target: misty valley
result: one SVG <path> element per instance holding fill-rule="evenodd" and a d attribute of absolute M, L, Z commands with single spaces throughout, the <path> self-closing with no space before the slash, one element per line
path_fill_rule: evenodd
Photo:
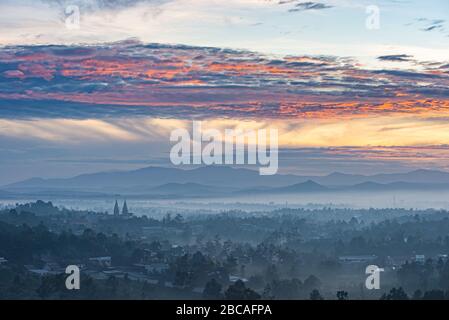
<path fill-rule="evenodd" d="M 117 209 L 113 211 L 114 201 L 110 202 L 110 211 L 74 210 L 39 200 L 34 202 L 11 205 L 0 210 L 0 295 L 2 299 L 227 299 L 232 300 L 251 299 L 427 299 L 448 297 L 449 279 L 449 235 L 449 211 L 433 209 L 357 209 L 324 207 L 320 208 L 283 208 L 264 210 L 224 210 L 190 209 L 187 213 L 163 211 L 158 215 L 136 215 L 133 211 L 133 201 L 127 201 L 127 206 L 118 201 Z M 65 287 L 65 269 L 69 264 L 80 267 L 80 290 L 69 291 Z M 374 264 L 384 270 L 380 275 L 380 287 L 377 291 L 365 288 L 366 267 Z"/>

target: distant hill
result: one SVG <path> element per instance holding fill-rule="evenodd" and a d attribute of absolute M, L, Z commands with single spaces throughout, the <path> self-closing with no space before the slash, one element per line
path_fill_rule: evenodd
<path fill-rule="evenodd" d="M 449 183 L 443 183 L 445 184 L 437 183 L 433 184 L 425 183 L 419 183 L 397 182 L 383 184 L 372 182 L 363 182 L 365 183 L 358 184 L 351 186 L 346 187 L 342 187 L 338 190 L 349 191 L 379 191 L 406 190 L 410 191 L 415 190 L 423 191 L 440 190 L 449 190 Z"/>
<path fill-rule="evenodd" d="M 308 192 L 320 192 L 329 191 L 329 188 L 328 188 L 313 181 L 312 180 L 308 180 L 308 181 L 284 187 L 271 189 L 270 192 L 277 193 L 289 193 Z"/>
<path fill-rule="evenodd" d="M 445 190 L 449 190 L 449 183 L 443 184 L 414 183 L 402 182 L 396 182 L 384 184 L 370 181 L 348 186 L 338 186 L 327 187 L 310 180 L 308 181 L 284 187 L 274 188 L 269 188 L 263 187 L 245 190 L 240 192 L 253 193 L 268 193 L 272 194 L 285 193 L 285 194 L 292 193 L 319 192 L 365 192 L 363 191 L 372 192 L 395 191 L 426 191 Z"/>
<path fill-rule="evenodd" d="M 351 191 L 414 190 L 425 190 L 442 188 L 446 189 L 449 184 L 449 172 L 426 170 L 418 170 L 406 173 L 380 174 L 368 176 L 339 173 L 334 173 L 324 176 L 300 176 L 289 174 L 285 175 L 261 176 L 258 171 L 254 170 L 221 166 L 207 166 L 186 170 L 177 168 L 149 167 L 128 171 L 102 172 L 90 174 L 85 174 L 69 178 L 50 179 L 34 178 L 7 185 L 1 188 L 7 193 L 38 194 L 42 192 L 49 194 L 77 194 L 90 193 L 90 195 L 132 194 L 137 195 L 201 195 L 199 196 L 234 194 L 239 190 L 245 193 L 257 193 L 272 192 L 276 193 L 319 192 L 332 190 Z"/>
<path fill-rule="evenodd" d="M 329 186 L 333 185 L 338 186 L 346 185 L 346 186 L 364 183 L 364 182 L 368 182 L 384 184 L 399 182 L 409 183 L 430 184 L 449 184 L 449 172 L 426 170 L 421 169 L 405 173 L 379 174 L 369 176 L 363 175 L 356 175 L 340 173 L 333 173 L 327 176 L 310 178 L 314 181 L 323 185 Z"/>
<path fill-rule="evenodd" d="M 34 178 L 4 186 L 5 190 L 36 189 L 93 190 L 100 191 L 119 192 L 125 189 L 140 187 L 155 187 L 166 184 L 173 183 L 179 184 L 192 183 L 204 185 L 227 187 L 236 187 L 240 188 L 262 186 L 276 187 L 296 183 L 299 177 L 292 175 L 261 176 L 258 171 L 254 170 L 233 168 L 225 166 L 208 166 L 194 169 L 186 170 L 176 168 L 148 167 L 136 170 L 129 171 L 103 172 L 91 174 L 85 174 L 70 178 L 50 179 Z"/>
<path fill-rule="evenodd" d="M 0 197 L 9 197 L 14 195 L 14 193 L 9 192 L 2 190 L 0 190 Z"/>

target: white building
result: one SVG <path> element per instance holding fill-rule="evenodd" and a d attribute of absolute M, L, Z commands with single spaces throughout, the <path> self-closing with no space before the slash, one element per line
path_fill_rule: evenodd
<path fill-rule="evenodd" d="M 95 257 L 89 258 L 89 262 L 94 265 L 96 266 L 103 267 L 111 267 L 112 263 L 112 260 L 110 256 L 105 256 L 103 257 Z"/>
<path fill-rule="evenodd" d="M 416 263 L 424 264 L 425 262 L 425 255 L 415 255 L 415 259 L 414 259 Z"/>
<path fill-rule="evenodd" d="M 363 255 L 359 256 L 342 256 L 338 258 L 339 262 L 342 263 L 354 264 L 359 263 L 368 263 L 373 261 L 377 259 L 378 257 L 374 255 Z"/>

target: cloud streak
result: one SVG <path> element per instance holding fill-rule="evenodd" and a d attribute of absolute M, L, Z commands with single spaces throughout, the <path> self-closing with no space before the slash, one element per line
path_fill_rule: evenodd
<path fill-rule="evenodd" d="M 289 9 L 289 12 L 298 12 L 314 10 L 320 10 L 333 8 L 333 6 L 318 2 L 313 2 L 307 1 L 309 2 L 300 2 L 295 4 L 294 7 L 294 8 Z"/>

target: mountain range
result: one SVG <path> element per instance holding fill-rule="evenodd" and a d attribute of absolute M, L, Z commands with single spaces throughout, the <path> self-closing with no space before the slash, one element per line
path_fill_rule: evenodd
<path fill-rule="evenodd" d="M 338 172 L 323 176 L 302 176 L 290 174 L 280 174 L 272 176 L 262 176 L 255 170 L 236 168 L 225 166 L 207 166 L 188 170 L 176 168 L 154 167 L 149 167 L 128 171 L 103 172 L 79 175 L 71 178 L 60 178 L 54 179 L 34 178 L 3 186 L 0 191 L 0 196 L 8 196 L 20 194 L 73 194 L 78 196 L 111 195 L 116 194 L 162 196 L 197 196 L 230 195 L 238 193 L 287 193 L 341 191 L 379 191 L 402 190 L 428 190 L 449 189 L 449 172 L 422 169 L 404 173 L 365 175 L 347 174 Z"/>

